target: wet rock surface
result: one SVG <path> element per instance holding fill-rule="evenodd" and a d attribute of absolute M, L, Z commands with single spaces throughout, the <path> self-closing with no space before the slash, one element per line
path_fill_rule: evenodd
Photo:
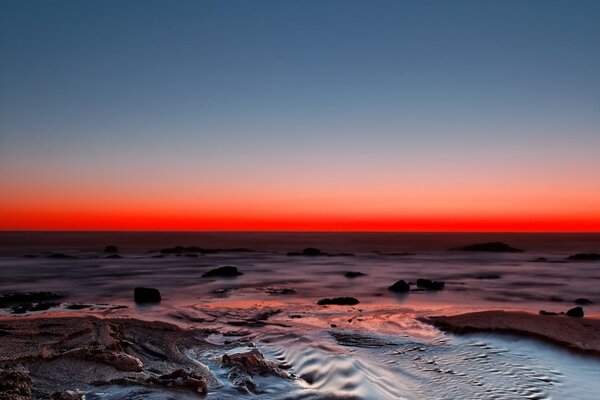
<path fill-rule="evenodd" d="M 256 347 L 249 351 L 229 354 L 224 354 L 221 359 L 221 365 L 230 369 L 228 377 L 236 388 L 240 391 L 246 393 L 257 391 L 257 384 L 253 378 L 255 376 L 266 376 L 270 375 L 288 379 L 288 374 L 271 361 L 266 361 L 262 354 Z"/>
<path fill-rule="evenodd" d="M 26 400 L 33 399 L 32 394 L 32 381 L 28 370 L 19 366 L 9 366 L 4 368 L 0 367 L 0 400 Z"/>
<path fill-rule="evenodd" d="M 437 281 L 433 281 L 428 279 L 418 279 L 416 283 L 417 287 L 427 290 L 432 290 L 436 291 L 439 290 L 443 290 L 445 286 L 444 282 Z"/>

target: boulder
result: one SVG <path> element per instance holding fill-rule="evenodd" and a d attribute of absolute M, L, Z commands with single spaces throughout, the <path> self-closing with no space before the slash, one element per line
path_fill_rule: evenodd
<path fill-rule="evenodd" d="M 401 292 L 399 293 L 408 292 L 410 289 L 410 284 L 403 280 L 399 280 L 392 285 L 388 287 L 388 290 L 395 292 Z"/>
<path fill-rule="evenodd" d="M 223 266 L 225 267 L 221 267 L 214 269 L 213 269 L 203 274 L 202 277 L 235 277 L 243 274 L 242 272 L 238 271 L 237 267 L 229 266 Z"/>
<path fill-rule="evenodd" d="M 239 391 L 247 393 L 257 391 L 257 385 L 252 376 L 277 376 L 283 378 L 287 378 L 290 376 L 272 362 L 265 360 L 263 356 L 258 349 L 255 348 L 250 351 L 223 355 L 221 361 L 222 366 L 230 369 L 228 376 L 234 385 Z"/>
<path fill-rule="evenodd" d="M 421 288 L 429 290 L 440 290 L 444 289 L 445 284 L 444 282 L 434 281 L 427 279 L 418 279 L 416 283 L 419 288 Z"/>
<path fill-rule="evenodd" d="M 580 318 L 584 316 L 584 312 L 582 307 L 575 307 L 573 308 L 568 310 L 566 313 L 567 316 Z"/>
<path fill-rule="evenodd" d="M 159 290 L 154 288 L 136 287 L 134 290 L 134 301 L 137 303 L 159 303 L 161 300 L 161 296 Z"/>
<path fill-rule="evenodd" d="M 359 300 L 353 297 L 337 297 L 335 298 L 326 298 L 322 299 L 317 302 L 318 305 L 355 305 L 360 303 Z"/>
<path fill-rule="evenodd" d="M 523 250 L 512 247 L 505 243 L 499 242 L 488 242 L 486 243 L 482 243 L 476 244 L 460 247 L 449 249 L 452 251 L 459 251 L 482 252 L 523 252 Z"/>
<path fill-rule="evenodd" d="M 106 245 L 104 250 L 104 254 L 105 253 L 115 254 L 119 252 L 117 246 L 113 245 Z"/>
<path fill-rule="evenodd" d="M 572 255 L 568 257 L 567 256 L 567 260 L 572 261 L 600 261 L 600 254 L 596 253 L 577 253 L 579 254 Z"/>
<path fill-rule="evenodd" d="M 171 388 L 177 388 L 191 391 L 196 393 L 205 394 L 207 393 L 208 385 L 207 380 L 202 376 L 192 371 L 188 371 L 183 369 L 177 369 L 170 373 L 162 375 L 158 377 L 151 377 L 146 379 L 146 383 L 156 386 Z"/>
<path fill-rule="evenodd" d="M 51 397 L 52 400 L 81 400 L 85 399 L 85 393 L 81 391 L 76 389 L 77 390 L 72 390 L 58 391 L 54 392 Z"/>

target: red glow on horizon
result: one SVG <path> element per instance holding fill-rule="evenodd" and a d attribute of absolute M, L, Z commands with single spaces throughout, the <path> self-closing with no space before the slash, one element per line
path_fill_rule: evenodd
<path fill-rule="evenodd" d="M 19 212 L 5 213 L 0 225 L 0 230 L 26 230 L 55 231 L 59 230 L 88 231 L 93 230 L 116 231 L 299 231 L 398 232 L 402 231 L 427 232 L 600 232 L 600 215 L 584 216 L 533 216 L 529 217 L 520 215 L 502 216 L 487 215 L 390 217 L 312 216 L 295 216 L 201 215 L 137 213 L 132 212 L 96 213 L 81 211 L 42 212 Z"/>

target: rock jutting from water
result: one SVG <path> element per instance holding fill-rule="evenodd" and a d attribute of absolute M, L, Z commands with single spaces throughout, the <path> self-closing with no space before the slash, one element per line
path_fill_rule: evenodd
<path fill-rule="evenodd" d="M 353 297 L 338 297 L 334 298 L 326 298 L 322 299 L 317 302 L 318 305 L 355 305 L 360 303 L 361 302 L 357 299 Z"/>
<path fill-rule="evenodd" d="M 459 251 L 482 252 L 509 252 L 514 253 L 519 252 L 523 252 L 523 250 L 512 247 L 505 243 L 501 242 L 485 242 L 487 243 L 482 243 L 453 248 L 449 251 Z"/>
<path fill-rule="evenodd" d="M 234 277 L 239 276 L 244 274 L 238 270 L 237 267 L 229 266 L 225 266 L 210 270 L 202 275 L 202 277 Z"/>
<path fill-rule="evenodd" d="M 388 287 L 388 290 L 401 293 L 408 292 L 410 289 L 410 284 L 403 280 L 399 280 L 392 285 Z"/>
<path fill-rule="evenodd" d="M 136 287 L 134 290 L 134 301 L 137 303 L 159 303 L 162 299 L 159 290 L 154 288 L 140 287 Z"/>

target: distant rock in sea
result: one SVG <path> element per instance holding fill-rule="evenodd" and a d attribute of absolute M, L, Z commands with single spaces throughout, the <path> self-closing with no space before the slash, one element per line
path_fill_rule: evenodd
<path fill-rule="evenodd" d="M 427 279 L 418 279 L 416 283 L 417 287 L 429 290 L 440 290 L 444 289 L 445 285 L 445 282 L 435 281 L 434 281 Z"/>
<path fill-rule="evenodd" d="M 317 302 L 318 305 L 355 305 L 360 303 L 359 300 L 353 297 L 337 297 L 335 298 L 326 298 L 322 299 Z"/>
<path fill-rule="evenodd" d="M 104 251 L 102 252 L 107 253 L 114 254 L 119 252 L 117 246 L 113 245 L 106 245 Z"/>
<path fill-rule="evenodd" d="M 154 288 L 140 287 L 136 287 L 134 290 L 134 301 L 137 303 L 159 303 L 161 300 L 161 296 L 159 290 Z"/>
<path fill-rule="evenodd" d="M 244 274 L 242 272 L 238 271 L 237 267 L 229 266 L 223 266 L 225 267 L 221 267 L 214 269 L 213 269 L 207 272 L 202 275 L 204 277 L 233 277 L 238 276 Z"/>
<path fill-rule="evenodd" d="M 577 253 L 579 254 L 572 255 L 568 257 L 567 256 L 567 260 L 572 261 L 600 261 L 600 254 L 596 253 Z"/>
<path fill-rule="evenodd" d="M 395 292 L 401 292 L 399 293 L 408 292 L 410 289 L 410 284 L 403 280 L 399 280 L 392 285 L 388 287 L 388 290 Z"/>
<path fill-rule="evenodd" d="M 355 278 L 365 276 L 367 275 L 361 272 L 348 271 L 343 275 L 347 278 Z"/>
<path fill-rule="evenodd" d="M 580 305 L 587 305 L 592 304 L 594 303 L 590 300 L 586 298 L 577 298 L 574 302 L 575 304 Z"/>
<path fill-rule="evenodd" d="M 306 248 L 300 252 L 288 252 L 287 255 L 290 256 L 321 256 L 326 255 L 320 249 L 314 248 L 310 247 L 312 248 Z"/>
<path fill-rule="evenodd" d="M 118 254 L 113 254 L 109 255 L 103 258 L 110 259 L 122 259 L 123 257 Z"/>
<path fill-rule="evenodd" d="M 54 259 L 77 259 L 78 257 L 61 253 L 53 253 L 49 255 L 48 254 L 47 258 Z"/>
<path fill-rule="evenodd" d="M 511 253 L 519 252 L 523 252 L 523 250 L 512 247 L 505 243 L 501 242 L 489 242 L 485 243 L 481 243 L 460 247 L 449 249 L 451 251 L 459 251 L 482 252 L 513 252 Z"/>

